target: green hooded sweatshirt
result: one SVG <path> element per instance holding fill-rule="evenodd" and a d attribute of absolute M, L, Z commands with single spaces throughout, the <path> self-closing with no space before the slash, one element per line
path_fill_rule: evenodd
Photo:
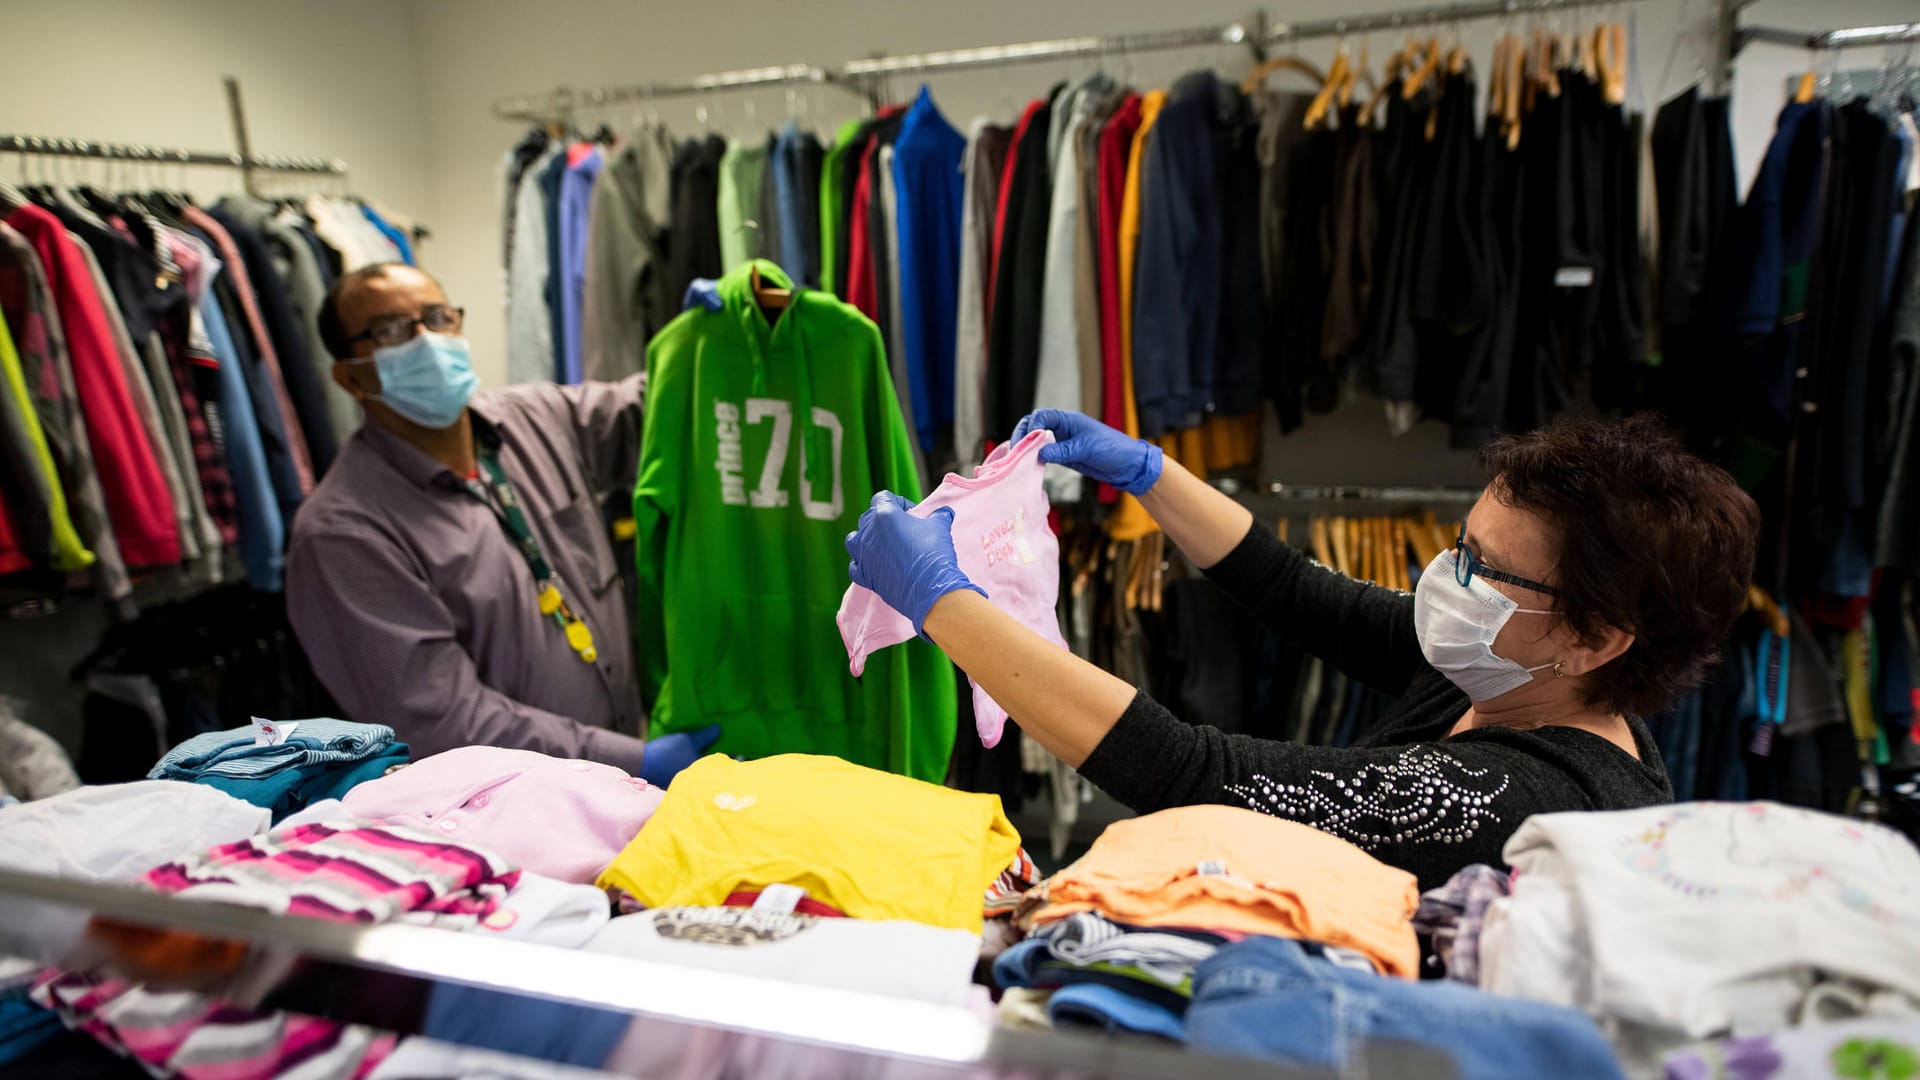
<path fill-rule="evenodd" d="M 956 733 L 956 679 L 950 662 L 931 645 L 918 641 L 873 655 L 860 679 L 853 678 L 834 617 L 849 582 L 844 541 L 877 490 L 920 498 L 912 453 L 877 327 L 855 309 L 822 292 L 796 289 L 787 309 L 762 311 L 753 299 L 749 272 L 757 266 L 765 284 L 791 289 L 791 279 L 770 261 L 742 264 L 718 282 L 722 310 L 695 306 L 676 317 L 649 343 L 645 425 L 634 500 L 639 597 L 636 627 L 642 685 L 655 735 L 722 724 L 716 751 L 751 758 L 791 752 L 821 753 L 933 782 L 943 780 Z"/>

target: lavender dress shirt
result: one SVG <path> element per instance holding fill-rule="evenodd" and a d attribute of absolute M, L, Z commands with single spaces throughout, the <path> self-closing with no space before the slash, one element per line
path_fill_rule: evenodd
<path fill-rule="evenodd" d="M 638 774 L 645 732 L 624 591 L 601 506 L 608 492 L 632 490 L 640 440 L 645 374 L 616 382 L 575 385 L 527 384 L 481 394 L 471 405 L 476 438 L 495 447 L 571 607 L 591 628 L 600 656 L 587 664 L 567 644 L 560 628 L 539 613 L 531 571 L 489 507 L 472 497 L 447 467 L 380 427 L 362 424 L 295 519 L 285 575 L 290 618 L 318 676 L 351 720 L 390 725 L 419 757 L 474 743 L 601 761 Z"/>

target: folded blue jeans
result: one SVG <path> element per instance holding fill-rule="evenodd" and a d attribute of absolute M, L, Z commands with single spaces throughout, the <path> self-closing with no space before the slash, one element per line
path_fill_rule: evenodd
<path fill-rule="evenodd" d="M 1575 1010 L 1486 993 L 1454 983 L 1408 981 L 1339 967 L 1313 954 L 1314 946 L 1289 939 L 1257 937 L 1222 949 L 1196 970 L 1194 998 L 1185 1018 L 1188 1044 L 1197 1050 L 1342 1070 L 1359 1058 L 1363 1042 L 1389 1040 L 1426 1046 L 1452 1059 L 1462 1076 L 1483 1080 L 1538 1080 L 1618 1080 L 1622 1075 L 1608 1044 L 1590 1019 Z"/>

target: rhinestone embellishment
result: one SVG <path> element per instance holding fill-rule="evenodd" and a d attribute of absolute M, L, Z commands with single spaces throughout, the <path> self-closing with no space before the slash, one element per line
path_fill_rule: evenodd
<path fill-rule="evenodd" d="M 1467 766 L 1450 755 L 1429 747 L 1410 747 L 1390 763 L 1368 763 L 1350 776 L 1323 770 L 1309 770 L 1307 783 L 1285 783 L 1254 773 L 1245 784 L 1228 785 L 1226 791 L 1255 810 L 1312 826 L 1366 848 L 1384 845 L 1435 842 L 1451 844 L 1470 842 L 1484 824 L 1501 821 L 1493 806 L 1512 784 L 1507 774 Z"/>

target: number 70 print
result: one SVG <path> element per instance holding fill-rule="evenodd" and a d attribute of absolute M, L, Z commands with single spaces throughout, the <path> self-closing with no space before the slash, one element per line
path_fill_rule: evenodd
<path fill-rule="evenodd" d="M 789 504 L 789 493 L 781 486 L 792 440 L 793 408 L 789 401 L 751 397 L 745 401 L 744 425 L 750 426 L 771 420 L 773 427 L 756 489 L 745 490 L 741 444 L 741 408 L 723 400 L 714 403 L 719 452 L 715 467 L 721 478 L 722 502 L 727 505 L 742 505 L 760 509 L 786 508 Z M 814 500 L 808 490 L 806 440 L 802 438 L 799 453 L 799 482 L 802 489 L 801 510 L 809 520 L 836 521 L 844 510 L 842 466 L 844 429 L 835 412 L 816 405 L 811 410 L 812 426 L 831 432 L 831 497 L 827 501 Z"/>

